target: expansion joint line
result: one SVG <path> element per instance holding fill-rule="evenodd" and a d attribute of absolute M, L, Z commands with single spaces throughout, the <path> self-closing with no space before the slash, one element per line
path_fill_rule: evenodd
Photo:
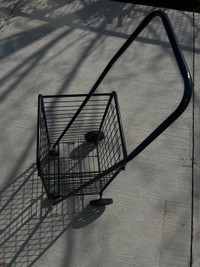
<path fill-rule="evenodd" d="M 18 5 L 21 1 L 22 0 L 18 0 L 15 4 L 12 9 L 8 15 L 5 19 L 0 27 L 0 31 L 4 26 L 5 24 L 9 19 L 12 15 L 14 11 Z"/>
<path fill-rule="evenodd" d="M 194 173 L 195 154 L 195 93 L 193 89 L 192 103 L 192 175 L 191 194 L 191 234 L 190 253 L 190 267 L 194 266 L 193 265 L 193 247 L 194 229 L 194 178 L 195 180 Z M 193 11 L 193 51 L 192 50 L 193 56 L 192 61 L 193 67 L 192 65 L 193 77 L 193 88 L 195 87 L 195 40 L 196 36 L 195 23 L 195 15 Z"/>

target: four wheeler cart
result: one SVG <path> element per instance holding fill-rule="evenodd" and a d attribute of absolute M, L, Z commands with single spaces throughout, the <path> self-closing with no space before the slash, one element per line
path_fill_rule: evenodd
<path fill-rule="evenodd" d="M 38 102 L 38 119 L 37 142 L 37 168 L 48 197 L 54 199 L 55 204 L 71 196 L 78 195 L 92 195 L 99 194 L 100 198 L 90 202 L 91 205 L 106 205 L 112 203 L 112 199 L 106 199 L 102 198 L 103 192 L 107 187 L 120 172 L 125 169 L 125 165 L 135 157 L 166 129 L 170 125 L 181 115 L 186 108 L 190 100 L 192 92 L 192 81 L 190 73 L 167 15 L 160 9 L 149 14 L 143 21 L 110 61 L 88 94 L 84 94 L 45 96 L 39 95 Z M 174 53 L 184 84 L 184 89 L 183 96 L 176 110 L 164 121 L 137 147 L 128 156 L 127 153 L 124 135 L 117 96 L 116 92 L 104 94 L 98 94 L 94 93 L 97 88 L 115 62 L 156 15 L 160 17 L 163 24 Z"/>

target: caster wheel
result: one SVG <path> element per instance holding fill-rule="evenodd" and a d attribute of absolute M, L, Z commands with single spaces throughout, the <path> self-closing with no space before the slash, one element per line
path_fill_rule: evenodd
<path fill-rule="evenodd" d="M 109 198 L 101 198 L 94 200 L 90 201 L 90 205 L 93 206 L 102 206 L 109 205 L 113 203 L 113 199 Z"/>
<path fill-rule="evenodd" d="M 50 159 L 56 159 L 58 156 L 58 152 L 54 150 L 50 150 L 49 153 Z"/>
<path fill-rule="evenodd" d="M 100 131 L 101 132 L 96 131 L 93 131 L 86 133 L 85 137 L 86 141 L 95 143 L 96 142 L 103 140 L 105 138 L 104 133 Z"/>

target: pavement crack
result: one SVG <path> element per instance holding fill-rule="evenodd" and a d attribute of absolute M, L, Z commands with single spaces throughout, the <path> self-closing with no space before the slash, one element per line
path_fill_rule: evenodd
<path fill-rule="evenodd" d="M 195 98 L 194 91 L 195 72 L 195 38 L 196 33 L 195 28 L 195 16 L 193 11 L 193 71 L 193 89 L 192 104 L 193 108 L 192 109 L 192 147 L 192 182 L 191 189 L 192 193 L 191 204 L 191 232 L 190 251 L 190 267 L 194 266 L 193 265 L 193 247 L 194 229 L 194 169 L 195 161 L 194 163 L 195 155 L 195 147 L 194 149 L 195 141 L 195 125 L 194 127 L 195 120 L 194 122 L 195 118 L 194 119 L 195 114 L 194 105 L 195 105 L 194 100 L 195 102 L 194 96 Z"/>
<path fill-rule="evenodd" d="M 3 22 L 2 23 L 1 27 L 0 25 L 0 30 L 2 30 L 2 27 L 3 29 L 6 23 L 12 15 L 14 11 L 17 7 L 18 5 L 21 1 L 22 0 L 18 0 L 14 5 L 10 12 Z"/>

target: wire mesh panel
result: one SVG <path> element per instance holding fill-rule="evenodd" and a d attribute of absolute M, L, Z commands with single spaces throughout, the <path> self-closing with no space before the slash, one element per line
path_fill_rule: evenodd
<path fill-rule="evenodd" d="M 48 131 L 46 122 L 46 118 L 45 113 L 43 101 L 41 96 L 39 96 L 38 101 L 38 123 L 37 142 L 37 165 L 38 173 L 41 178 L 47 193 L 48 197 L 50 196 L 49 193 L 46 183 L 46 182 L 44 179 L 44 175 L 48 173 L 48 157 L 50 146 Z"/>
<path fill-rule="evenodd" d="M 45 160 L 47 153 L 48 155 L 50 145 L 49 141 L 47 125 L 46 124 L 45 112 L 43 102 L 41 101 L 40 100 L 38 108 L 38 112 L 40 115 L 38 121 L 39 126 L 38 137 L 38 146 L 39 152 L 38 150 L 39 156 L 38 154 L 40 161 L 39 159 L 39 163 L 42 165 L 45 165 Z M 41 167 L 42 169 L 42 166 Z"/>
<path fill-rule="evenodd" d="M 46 117 L 48 130 L 49 134 L 50 143 L 53 144 L 55 143 L 65 127 L 70 121 L 77 110 L 82 103 L 86 96 L 87 95 L 69 95 L 67 96 L 47 97 L 43 97 Z M 62 139 L 62 142 L 68 142 L 77 138 L 83 138 L 85 134 L 89 131 L 98 130 L 108 101 L 110 97 L 110 94 L 105 94 L 101 95 L 96 95 L 92 96 L 72 125 L 66 133 Z"/>
<path fill-rule="evenodd" d="M 45 164 L 41 175 L 49 196 L 56 197 L 63 197 L 76 190 L 76 194 L 99 194 L 119 171 L 117 170 L 109 174 L 104 176 L 87 186 L 77 191 L 77 189 L 125 157 L 125 146 L 119 114 L 119 110 L 115 93 L 109 94 L 96 94 L 92 95 L 62 139 L 55 148 L 55 154 L 53 157 L 49 152 L 49 150 L 45 151 Z M 41 117 L 39 127 L 39 131 L 46 134 L 46 139 L 41 139 L 41 143 L 48 141 L 49 147 L 52 147 L 64 130 L 87 95 L 68 95 L 64 96 L 43 96 L 40 112 L 39 117 Z M 88 141 L 85 135 L 90 132 L 103 133 L 103 138 L 92 142 Z M 39 146 L 40 153 L 43 153 L 43 144 Z M 41 160 L 40 154 L 38 159 Z"/>
<path fill-rule="evenodd" d="M 114 95 L 111 99 L 111 101 L 107 108 L 104 119 L 102 122 L 100 130 L 104 133 L 105 138 L 103 142 L 99 142 L 97 147 L 99 164 L 101 171 L 102 172 L 109 168 L 113 166 L 122 159 L 126 156 L 126 151 L 125 142 L 123 138 L 123 131 L 120 118 L 119 106 L 118 105 L 117 95 L 115 93 Z M 111 178 L 115 175 L 116 171 L 117 170 L 113 171 L 113 172 L 101 179 L 101 187 L 104 188 Z"/>

